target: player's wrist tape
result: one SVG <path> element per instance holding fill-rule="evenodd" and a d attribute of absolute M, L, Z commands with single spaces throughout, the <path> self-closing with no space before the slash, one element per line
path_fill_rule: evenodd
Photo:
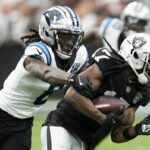
<path fill-rule="evenodd" d="M 123 137 L 128 140 L 130 140 L 134 139 L 137 135 L 133 136 L 129 135 L 129 128 L 132 128 L 130 127 L 126 128 L 123 130 Z"/>
<path fill-rule="evenodd" d="M 74 82 L 74 81 L 77 76 L 77 74 L 72 74 L 74 73 L 70 74 L 70 75 L 67 80 L 68 85 L 69 84 L 73 82 Z"/>

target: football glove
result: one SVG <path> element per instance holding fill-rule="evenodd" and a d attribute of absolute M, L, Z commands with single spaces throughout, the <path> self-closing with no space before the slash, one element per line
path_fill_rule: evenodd
<path fill-rule="evenodd" d="M 146 117 L 139 123 L 135 126 L 135 130 L 138 136 L 139 135 L 150 135 L 150 114 Z"/>
<path fill-rule="evenodd" d="M 96 145 L 101 142 L 102 142 L 102 141 L 111 131 L 116 123 L 120 121 L 122 119 L 124 112 L 124 107 L 122 106 L 119 108 L 114 112 L 107 115 L 107 118 L 106 123 L 101 126 L 99 130 L 97 130 L 97 131 L 93 136 L 92 141 L 91 139 L 91 143 L 88 150 L 93 150 Z"/>
<path fill-rule="evenodd" d="M 73 86 L 76 91 L 88 98 L 93 99 L 93 95 L 94 95 L 92 88 L 92 83 L 88 77 L 80 76 L 76 74 L 71 74 L 69 78 L 68 79 L 68 83 L 72 86 Z"/>
<path fill-rule="evenodd" d="M 126 108 L 122 106 L 120 107 L 114 112 L 107 115 L 107 120 L 108 122 L 111 121 L 114 123 L 116 123 L 120 122 L 124 114 L 124 109 Z"/>

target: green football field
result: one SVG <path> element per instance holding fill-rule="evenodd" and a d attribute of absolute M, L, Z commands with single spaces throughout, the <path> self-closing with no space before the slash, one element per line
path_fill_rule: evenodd
<path fill-rule="evenodd" d="M 112 143 L 109 137 L 106 139 L 94 149 L 97 150 L 150 150 L 150 137 L 148 136 L 141 136 L 129 142 L 121 144 Z M 39 118 L 41 117 L 36 117 L 34 123 L 33 131 L 32 144 L 32 150 L 41 150 L 40 135 L 40 131 L 42 122 L 44 119 Z"/>

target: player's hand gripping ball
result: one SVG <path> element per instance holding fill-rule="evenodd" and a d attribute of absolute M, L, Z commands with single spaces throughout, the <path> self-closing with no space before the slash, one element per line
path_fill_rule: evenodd
<path fill-rule="evenodd" d="M 118 110 L 119 108 L 124 107 L 125 107 L 125 103 L 118 98 L 117 98 L 110 96 L 100 96 L 98 97 L 93 100 L 95 107 L 103 113 L 105 114 L 109 114 L 114 112 Z"/>

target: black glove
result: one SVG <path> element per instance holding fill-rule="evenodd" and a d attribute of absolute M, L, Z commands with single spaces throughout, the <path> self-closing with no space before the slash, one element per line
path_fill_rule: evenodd
<path fill-rule="evenodd" d="M 107 120 L 108 122 L 113 121 L 111 122 L 116 123 L 120 121 L 121 121 L 122 118 L 124 114 L 124 109 L 126 108 L 122 106 L 120 107 L 114 112 L 107 115 Z"/>
<path fill-rule="evenodd" d="M 139 123 L 135 126 L 136 133 L 139 135 L 150 135 L 150 114 Z"/>
<path fill-rule="evenodd" d="M 92 88 L 92 83 L 88 77 L 80 76 L 75 74 L 71 74 L 69 78 L 68 79 L 68 83 L 72 86 L 73 86 L 75 90 L 86 97 L 91 98 L 89 99 L 93 99 L 94 95 L 93 97 L 94 94 Z"/>
<path fill-rule="evenodd" d="M 101 142 L 102 142 L 103 139 L 110 133 L 113 128 L 115 124 L 115 123 L 119 122 L 122 118 L 124 113 L 124 107 L 121 106 L 121 107 L 116 110 L 116 111 L 112 113 L 107 115 L 107 120 L 105 124 L 100 127 L 100 129 L 94 134 L 90 144 L 88 150 L 93 150 L 96 145 Z"/>

